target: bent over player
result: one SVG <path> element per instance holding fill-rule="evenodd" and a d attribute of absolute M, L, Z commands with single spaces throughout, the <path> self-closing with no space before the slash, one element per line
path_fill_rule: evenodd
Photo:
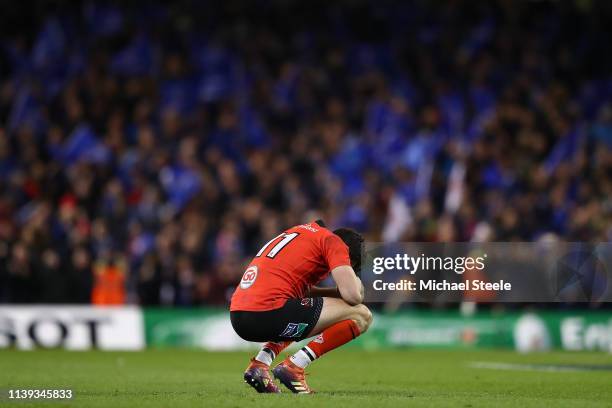
<path fill-rule="evenodd" d="M 304 370 L 310 363 L 324 354 L 350 341 L 366 331 L 371 324 L 372 314 L 363 303 L 363 286 L 355 271 L 359 271 L 361 264 L 361 246 L 364 239 L 356 231 L 343 228 L 333 231 L 328 230 L 321 221 L 291 227 L 267 243 L 261 248 L 247 268 L 231 300 L 230 312 L 232 325 L 237 334 L 245 340 L 257 342 L 267 342 L 251 361 L 244 374 L 244 380 L 259 392 L 276 393 L 281 391 L 270 376 L 269 368 L 275 357 L 292 342 L 315 336 L 308 344 L 276 366 L 272 371 L 274 377 L 294 393 L 312 393 L 305 380 Z M 314 286 L 331 274 L 337 286 L 333 288 L 321 288 Z"/>

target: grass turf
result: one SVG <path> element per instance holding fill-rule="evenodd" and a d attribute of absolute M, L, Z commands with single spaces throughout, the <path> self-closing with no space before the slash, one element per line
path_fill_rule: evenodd
<path fill-rule="evenodd" d="M 153 350 L 135 353 L 40 351 L 26 352 L 0 351 L 0 387 L 6 393 L 6 388 L 72 388 L 76 399 L 66 402 L 46 402 L 37 404 L 47 407 L 201 407 L 245 407 L 252 403 L 259 407 L 330 407 L 444 407 L 448 406 L 469 407 L 491 406 L 502 407 L 612 407 L 612 371 L 536 371 L 475 368 L 473 362 L 525 364 L 549 364 L 612 365 L 612 355 L 601 353 L 574 353 L 562 352 L 522 355 L 511 352 L 493 351 L 426 351 L 404 350 L 377 352 L 362 352 L 350 350 L 338 350 L 327 355 L 309 368 L 309 382 L 318 394 L 297 396 L 292 394 L 272 395 L 259 394 L 242 382 L 242 373 L 251 355 L 244 353 L 211 353 L 199 351 Z M 0 405 L 17 407 L 36 406 L 29 403 L 9 403 L 5 398 Z"/>

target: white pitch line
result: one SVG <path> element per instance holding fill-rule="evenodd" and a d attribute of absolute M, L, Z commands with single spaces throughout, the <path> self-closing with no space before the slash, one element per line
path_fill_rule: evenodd
<path fill-rule="evenodd" d="M 586 368 L 574 367 L 568 367 L 552 365 L 517 364 L 515 363 L 491 362 L 472 362 L 468 365 L 473 368 L 518 371 L 533 371 L 556 372 L 576 372 L 593 371 Z"/>

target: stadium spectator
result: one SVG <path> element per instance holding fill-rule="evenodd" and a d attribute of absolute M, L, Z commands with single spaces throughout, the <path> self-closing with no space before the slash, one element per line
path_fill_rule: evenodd
<path fill-rule="evenodd" d="M 340 2 L 334 5 L 291 2 L 236 3 L 231 1 L 215 5 L 195 3 L 131 5 L 91 2 L 0 4 L 0 291 L 0 302 L 82 302 L 98 297 L 99 277 L 94 271 L 111 252 L 125 258 L 125 295 L 114 292 L 113 300 L 155 305 L 225 303 L 253 252 L 283 227 L 298 224 L 309 210 L 316 210 L 329 224 L 354 227 L 372 239 L 433 241 L 534 240 L 547 233 L 573 241 L 611 241 L 612 237 L 612 65 L 609 2 L 481 2 Z"/>

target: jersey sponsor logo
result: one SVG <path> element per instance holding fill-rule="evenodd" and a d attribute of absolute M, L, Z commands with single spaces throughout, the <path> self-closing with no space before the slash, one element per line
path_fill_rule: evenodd
<path fill-rule="evenodd" d="M 249 266 L 244 273 L 240 282 L 240 288 L 244 289 L 248 289 L 251 285 L 252 286 L 256 279 L 258 274 L 258 271 L 257 266 Z"/>
<path fill-rule="evenodd" d="M 305 307 L 313 307 L 314 303 L 314 299 L 312 298 L 302 298 L 301 301 L 301 305 Z"/>
<path fill-rule="evenodd" d="M 312 224 L 301 224 L 303 225 L 299 225 L 298 228 L 302 228 L 308 230 L 312 232 L 318 232 L 319 230 L 313 227 L 312 228 Z"/>
<path fill-rule="evenodd" d="M 287 326 L 280 335 L 282 337 L 299 337 L 303 334 L 305 330 L 309 325 L 308 323 L 289 323 Z"/>

